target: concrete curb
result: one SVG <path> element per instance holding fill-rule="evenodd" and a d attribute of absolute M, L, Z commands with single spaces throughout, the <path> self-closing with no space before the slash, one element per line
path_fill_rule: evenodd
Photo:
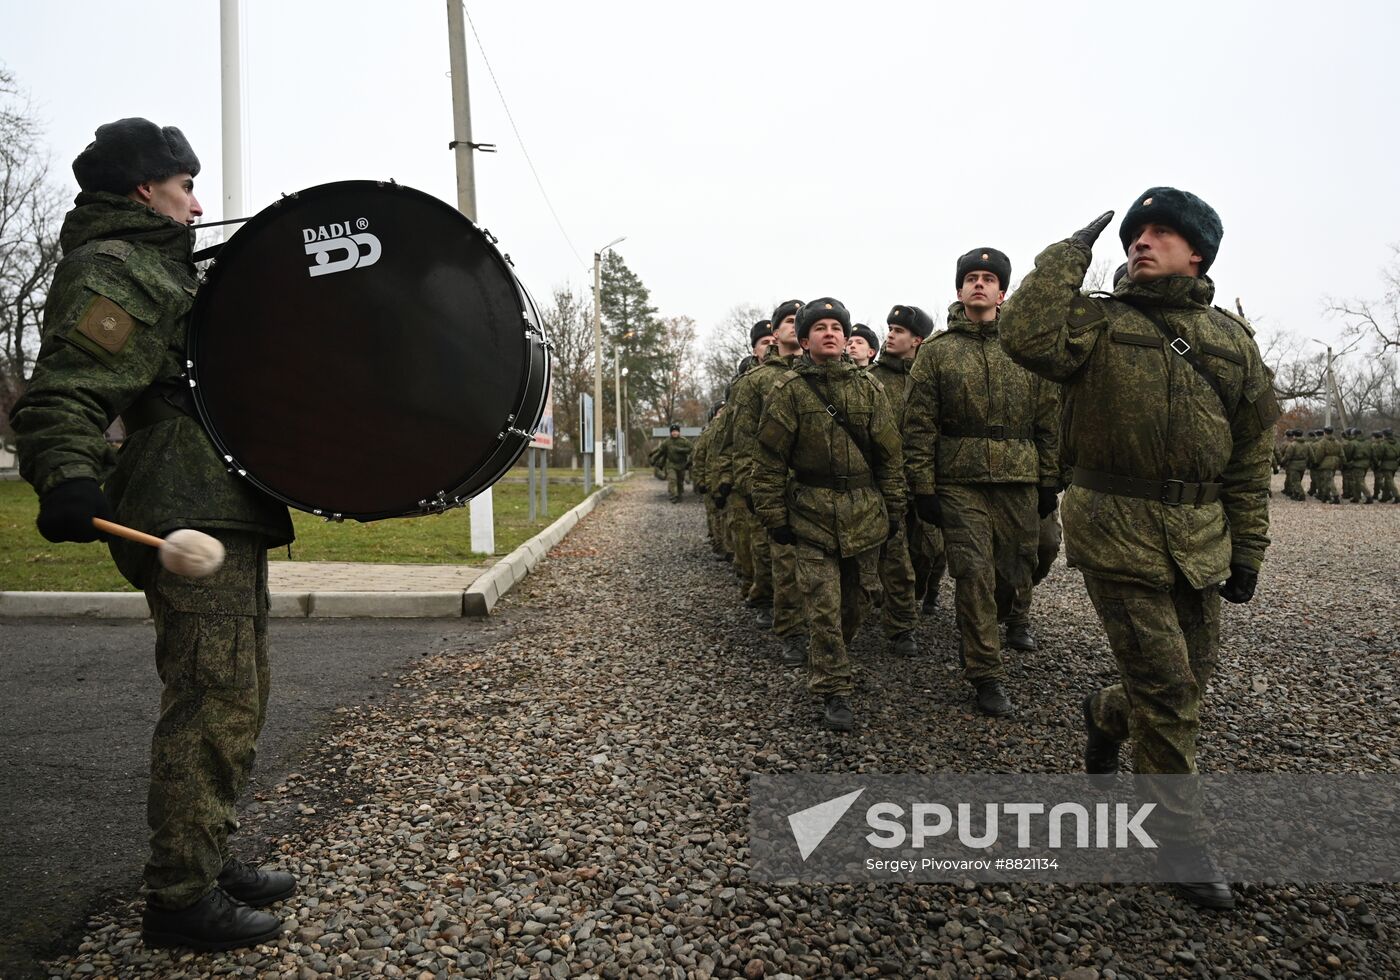
<path fill-rule="evenodd" d="M 281 592 L 271 594 L 270 617 L 277 618 L 447 618 L 489 615 L 494 605 L 587 515 L 614 489 L 606 484 L 488 569 L 463 591 L 413 592 Z M 150 618 L 150 610 L 143 592 L 10 592 L 0 591 L 0 618 L 79 617 L 109 619 Z"/>

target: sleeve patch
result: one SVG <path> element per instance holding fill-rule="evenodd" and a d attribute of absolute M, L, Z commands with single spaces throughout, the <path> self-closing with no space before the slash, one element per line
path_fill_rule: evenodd
<path fill-rule="evenodd" d="M 1086 296 L 1080 295 L 1075 297 L 1071 305 L 1067 318 L 1068 325 L 1074 328 L 1081 328 L 1105 319 L 1105 315 L 1099 303 Z"/>
<path fill-rule="evenodd" d="M 77 332 L 110 354 L 117 354 L 125 347 L 134 329 L 134 319 L 120 306 L 105 296 L 97 296 L 89 305 L 76 327 Z"/>

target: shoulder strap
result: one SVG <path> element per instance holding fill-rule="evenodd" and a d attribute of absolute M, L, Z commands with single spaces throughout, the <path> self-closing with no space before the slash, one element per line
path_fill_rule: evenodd
<path fill-rule="evenodd" d="M 1153 323 L 1166 340 L 1168 348 L 1189 364 L 1217 395 L 1225 412 L 1225 417 L 1228 421 L 1232 414 L 1232 407 L 1227 394 L 1220 380 L 1203 362 L 1188 342 L 1169 327 L 1160 311 L 1156 308 L 1134 306 L 1137 310 Z"/>
<path fill-rule="evenodd" d="M 874 473 L 874 467 L 863 441 L 847 417 L 831 404 L 815 380 L 809 374 L 797 374 L 811 389 L 818 399 L 823 405 L 828 414 L 845 432 L 857 449 L 870 471 Z"/>

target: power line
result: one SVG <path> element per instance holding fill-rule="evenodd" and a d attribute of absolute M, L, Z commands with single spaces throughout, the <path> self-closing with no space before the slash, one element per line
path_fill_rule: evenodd
<path fill-rule="evenodd" d="M 544 186 L 541 178 L 530 156 L 490 62 L 465 2 L 463 2 L 463 9 L 468 23 L 471 28 L 494 86 L 502 103 L 506 115 L 541 194 L 562 236 L 578 262 L 583 265 L 584 261 L 568 234 Z"/>

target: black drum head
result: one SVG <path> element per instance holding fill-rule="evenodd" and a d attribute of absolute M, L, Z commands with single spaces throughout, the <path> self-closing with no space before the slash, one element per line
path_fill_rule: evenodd
<path fill-rule="evenodd" d="M 283 199 L 251 219 L 221 250 L 197 296 L 188 343 L 194 392 L 206 429 L 233 466 L 263 489 L 299 509 L 365 521 L 420 513 L 459 503 L 496 480 L 517 459 L 542 411 L 549 359 L 532 304 L 492 241 L 459 212 L 432 196 L 390 183 L 351 181 L 322 185 Z"/>

